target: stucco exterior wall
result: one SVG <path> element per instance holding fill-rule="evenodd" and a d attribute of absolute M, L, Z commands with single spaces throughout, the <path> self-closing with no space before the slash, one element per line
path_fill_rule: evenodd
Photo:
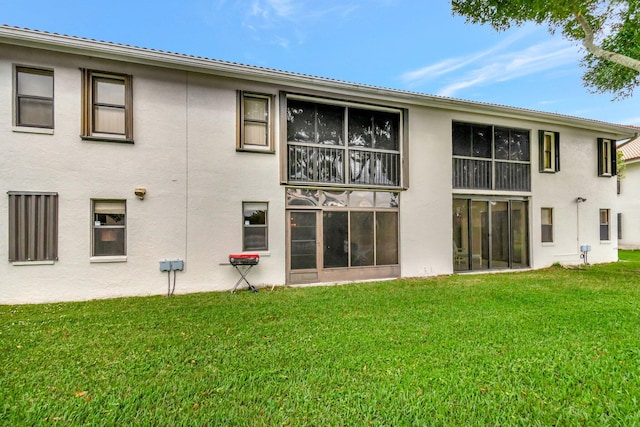
<path fill-rule="evenodd" d="M 625 177 L 621 180 L 620 189 L 620 193 L 618 197 L 618 210 L 622 215 L 622 237 L 619 241 L 619 247 L 622 249 L 631 249 L 636 250 L 640 249 L 640 160 L 634 160 L 626 163 Z"/>
<path fill-rule="evenodd" d="M 57 192 L 59 199 L 58 261 L 52 264 L 18 265 L 8 262 L 7 196 L 0 197 L 0 211 L 5 219 L 0 227 L 0 304 L 33 303 L 167 293 L 167 274 L 159 271 L 159 262 L 166 259 L 184 259 L 186 269 L 176 274 L 176 293 L 229 290 L 239 277 L 228 263 L 227 254 L 242 251 L 242 202 L 268 202 L 269 251 L 261 252 L 260 265 L 249 276 L 254 285 L 284 285 L 286 269 L 285 187 L 281 184 L 280 169 L 280 90 L 302 93 L 331 93 L 330 89 L 303 84 L 263 82 L 194 72 L 0 44 L 0 100 L 0 141 L 2 145 L 0 193 L 11 191 Z M 387 98 L 379 91 L 351 93 L 341 88 L 332 95 L 335 99 L 401 108 L 408 114 L 408 138 L 409 188 L 400 194 L 399 225 L 400 276 L 406 277 L 452 274 L 452 196 L 459 195 L 518 197 L 529 201 L 530 266 L 536 269 L 556 262 L 579 263 L 578 245 L 591 244 L 590 262 L 616 261 L 616 178 L 599 178 L 596 169 L 596 138 L 615 136 L 488 113 L 458 111 L 445 103 L 442 107 L 417 105 Z M 452 189 L 452 120 L 528 129 L 531 133 L 531 193 L 461 191 Z M 80 136 L 81 80 L 79 67 L 133 75 L 134 144 L 81 140 Z M 13 129 L 13 72 L 15 64 L 55 70 L 55 129 L 51 132 L 24 132 Z M 276 153 L 255 153 L 236 150 L 238 89 L 274 96 L 273 121 Z M 91 258 L 91 199 L 126 199 L 127 259 L 113 262 Z M 538 129 L 561 132 L 561 171 L 554 174 L 538 173 Z M 540 243 L 540 207 L 554 208 L 554 243 Z M 611 209 L 611 241 L 599 241 L 599 209 Z M 148 189 L 143 201 L 133 193 L 138 186 Z M 586 203 L 576 204 L 578 196 L 587 198 Z"/>

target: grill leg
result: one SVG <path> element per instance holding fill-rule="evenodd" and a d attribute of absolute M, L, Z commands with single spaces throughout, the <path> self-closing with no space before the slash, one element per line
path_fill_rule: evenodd
<path fill-rule="evenodd" d="M 240 283 L 244 281 L 248 285 L 248 289 L 252 291 L 253 293 L 257 293 L 258 291 L 254 286 L 250 284 L 246 277 L 248 273 L 254 265 L 249 265 L 244 272 L 240 269 L 240 266 L 236 265 L 234 265 L 234 267 L 238 272 L 241 276 L 241 277 L 236 283 L 231 292 L 232 293 L 234 293 L 236 289 L 240 284 Z"/>

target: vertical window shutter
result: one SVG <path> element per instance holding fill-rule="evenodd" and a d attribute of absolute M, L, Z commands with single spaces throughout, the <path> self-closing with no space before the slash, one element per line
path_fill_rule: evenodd
<path fill-rule="evenodd" d="M 555 145 L 554 150 L 555 148 L 555 171 L 558 172 L 560 171 L 560 136 L 559 132 L 555 132 L 554 134 L 555 138 Z"/>
<path fill-rule="evenodd" d="M 538 133 L 539 137 L 539 172 L 543 172 L 545 168 L 544 165 L 544 131 L 540 129 Z"/>
<path fill-rule="evenodd" d="M 602 163 L 603 154 L 604 142 L 602 138 L 598 138 L 597 141 L 597 158 L 598 176 L 603 176 L 604 165 Z"/>
<path fill-rule="evenodd" d="M 611 176 L 615 176 L 617 173 L 617 150 L 616 141 L 612 140 L 610 142 L 610 146 L 611 154 L 610 152 L 611 166 Z"/>

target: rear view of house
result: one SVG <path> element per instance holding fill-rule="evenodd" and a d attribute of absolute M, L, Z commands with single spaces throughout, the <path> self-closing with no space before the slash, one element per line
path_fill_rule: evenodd
<path fill-rule="evenodd" d="M 0 95 L 8 102 L 0 103 L 0 133 L 3 146 L 0 209 L 8 220 L 0 230 L 1 273 L 0 303 L 28 303 L 166 293 L 167 279 L 160 262 L 173 261 L 182 267 L 176 274 L 176 293 L 230 290 L 239 277 L 228 261 L 229 253 L 258 253 L 261 261 L 251 272 L 252 284 L 291 285 L 546 267 L 555 262 L 580 263 L 581 245 L 590 245 L 589 262 L 617 261 L 615 151 L 616 141 L 636 135 L 632 128 L 567 116 L 379 88 L 188 56 L 3 26 L 0 30 Z"/>

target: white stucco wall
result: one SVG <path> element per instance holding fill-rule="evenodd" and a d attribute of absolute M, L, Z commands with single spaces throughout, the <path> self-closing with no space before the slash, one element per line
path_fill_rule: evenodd
<path fill-rule="evenodd" d="M 636 250 L 640 249 L 640 160 L 626 162 L 625 177 L 621 180 L 620 191 L 618 198 L 618 210 L 622 215 L 622 238 L 619 242 L 619 247 L 623 249 L 632 249 Z"/>
<path fill-rule="evenodd" d="M 239 277 L 227 261 L 228 254 L 242 250 L 242 201 L 269 202 L 269 251 L 261 253 L 260 265 L 248 276 L 254 285 L 281 285 L 285 283 L 285 189 L 280 183 L 279 90 L 318 95 L 320 89 L 307 85 L 263 83 L 150 66 L 2 45 L 0 54 L 0 114 L 0 142 L 2 146 L 0 192 L 15 191 L 57 192 L 59 196 L 59 260 L 52 265 L 16 265 L 8 262 L 7 196 L 0 197 L 0 211 L 6 220 L 0 230 L 0 304 L 77 300 L 167 293 L 167 274 L 159 271 L 160 260 L 184 259 L 185 270 L 177 273 L 176 293 L 229 290 Z M 578 244 L 592 244 L 591 263 L 617 260 L 615 178 L 598 178 L 596 171 L 596 138 L 612 136 L 481 112 L 462 112 L 448 106 L 417 106 L 385 98 L 384 93 L 353 94 L 341 89 L 333 98 L 406 109 L 409 129 L 409 188 L 400 195 L 400 260 L 402 277 L 428 276 L 452 273 L 452 194 L 525 197 L 529 202 L 529 221 L 531 266 L 539 269 L 555 262 L 579 263 Z M 452 191 L 451 128 L 453 120 L 527 129 L 531 130 L 531 192 L 519 193 Z M 133 75 L 134 144 L 88 141 L 80 139 L 80 67 Z M 15 131 L 12 126 L 13 68 L 15 64 L 54 69 L 55 95 L 55 128 L 52 134 Z M 237 89 L 274 95 L 274 130 L 276 153 L 257 153 L 236 151 Z M 91 199 L 126 199 L 127 209 L 127 259 L 122 262 L 97 262 L 91 259 Z M 537 129 L 561 132 L 561 172 L 554 174 L 538 173 Z M 540 244 L 540 207 L 554 208 L 554 244 Z M 599 242 L 599 210 L 611 209 L 611 242 Z M 144 200 L 137 199 L 133 192 L 138 186 L 148 189 Z M 578 206 L 574 199 L 585 196 L 588 201 Z M 576 224 L 578 208 L 580 225 Z"/>

